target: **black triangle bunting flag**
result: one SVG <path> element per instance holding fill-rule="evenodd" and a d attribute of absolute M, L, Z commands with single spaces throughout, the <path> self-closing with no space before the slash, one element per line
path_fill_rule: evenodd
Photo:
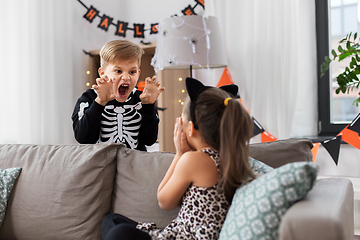
<path fill-rule="evenodd" d="M 336 165 L 338 165 L 339 152 L 340 148 L 341 136 L 338 136 L 331 139 L 323 141 L 322 144 L 324 147 L 328 152 L 330 154 Z"/>
<path fill-rule="evenodd" d="M 348 129 L 349 129 L 358 133 L 359 135 L 360 133 L 360 114 L 358 114 L 348 127 Z"/>
<path fill-rule="evenodd" d="M 254 125 L 253 136 L 251 137 L 253 137 L 265 131 L 264 129 L 257 121 L 254 117 L 252 117 Z"/>

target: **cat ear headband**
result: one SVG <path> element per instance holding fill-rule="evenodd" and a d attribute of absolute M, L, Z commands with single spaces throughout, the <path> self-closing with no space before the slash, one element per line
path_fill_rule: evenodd
<path fill-rule="evenodd" d="M 212 88 L 210 86 L 206 86 L 204 85 L 199 81 L 193 78 L 186 78 L 186 86 L 190 99 L 190 118 L 194 125 L 194 129 L 199 129 L 198 128 L 195 117 L 195 102 L 198 95 L 203 91 L 208 88 Z M 238 86 L 234 84 L 230 84 L 232 85 L 227 85 L 219 87 L 221 89 L 227 92 L 233 96 L 237 96 L 238 92 Z M 225 106 L 226 106 L 229 99 L 227 99 Z"/>

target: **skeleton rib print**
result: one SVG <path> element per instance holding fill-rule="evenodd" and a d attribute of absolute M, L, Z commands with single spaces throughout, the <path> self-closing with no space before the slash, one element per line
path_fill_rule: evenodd
<path fill-rule="evenodd" d="M 130 148 L 136 148 L 138 144 L 138 137 L 139 131 L 141 124 L 142 117 L 138 110 L 142 108 L 141 102 L 139 102 L 134 105 L 126 105 L 126 103 L 122 106 L 116 106 L 112 105 L 106 106 L 102 115 L 100 134 L 100 142 L 108 142 L 110 141 L 118 143 L 122 143 L 126 144 Z"/>

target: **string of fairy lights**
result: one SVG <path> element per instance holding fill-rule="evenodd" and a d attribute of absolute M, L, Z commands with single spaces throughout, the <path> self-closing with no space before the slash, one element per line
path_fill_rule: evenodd
<path fill-rule="evenodd" d="M 184 96 L 187 96 L 183 94 L 187 93 L 186 92 L 185 88 L 184 90 L 183 88 L 184 84 L 183 83 L 181 88 L 178 89 L 181 89 L 182 97 L 177 101 L 182 105 L 184 105 Z M 183 79 L 184 78 L 180 77 L 178 78 L 178 82 L 182 83 Z"/>

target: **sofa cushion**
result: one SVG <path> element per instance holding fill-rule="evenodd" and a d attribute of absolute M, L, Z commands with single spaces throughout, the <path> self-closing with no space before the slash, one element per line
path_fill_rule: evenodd
<path fill-rule="evenodd" d="M 26 239 L 30 240 L 47 239 L 51 240 L 64 239 L 101 239 L 100 228 L 103 219 L 111 210 L 111 196 L 116 169 L 116 155 L 119 145 L 115 144 L 71 145 L 23 145 L 0 145 L 0 168 L 22 167 L 22 172 L 8 202 L 8 207 L 3 224 L 0 230 L 0 239 Z"/>
<path fill-rule="evenodd" d="M 171 211 L 165 211 L 159 207 L 157 199 L 157 189 L 173 159 L 174 154 L 161 152 L 146 152 L 129 149 L 121 149 L 118 153 L 117 167 L 116 184 L 114 191 L 114 212 L 122 214 L 138 222 L 151 222 L 156 223 L 158 227 L 162 228 L 169 224 L 172 220 L 176 218 L 179 208 L 177 208 Z"/>
<path fill-rule="evenodd" d="M 259 160 L 274 168 L 276 168 L 288 163 L 293 162 L 301 162 L 303 161 L 312 162 L 312 154 L 311 149 L 313 145 L 311 140 L 307 138 L 291 138 L 293 139 L 276 140 L 278 141 L 270 142 L 258 143 L 250 144 L 249 155 L 255 159 Z"/>
<path fill-rule="evenodd" d="M 0 228 L 1 226 L 6 213 L 7 203 L 9 198 L 16 181 L 20 174 L 21 170 L 20 166 L 16 168 L 10 168 L 2 170 L 0 168 Z"/>
<path fill-rule="evenodd" d="M 290 163 L 269 172 L 261 176 L 244 186 L 237 189 L 222 229 L 220 233 L 220 240 L 235 239 L 249 240 L 252 239 L 278 239 L 278 228 L 282 217 L 286 210 L 296 201 L 303 198 L 312 187 L 317 175 L 317 167 L 312 163 L 297 162 L 299 163 Z"/>

